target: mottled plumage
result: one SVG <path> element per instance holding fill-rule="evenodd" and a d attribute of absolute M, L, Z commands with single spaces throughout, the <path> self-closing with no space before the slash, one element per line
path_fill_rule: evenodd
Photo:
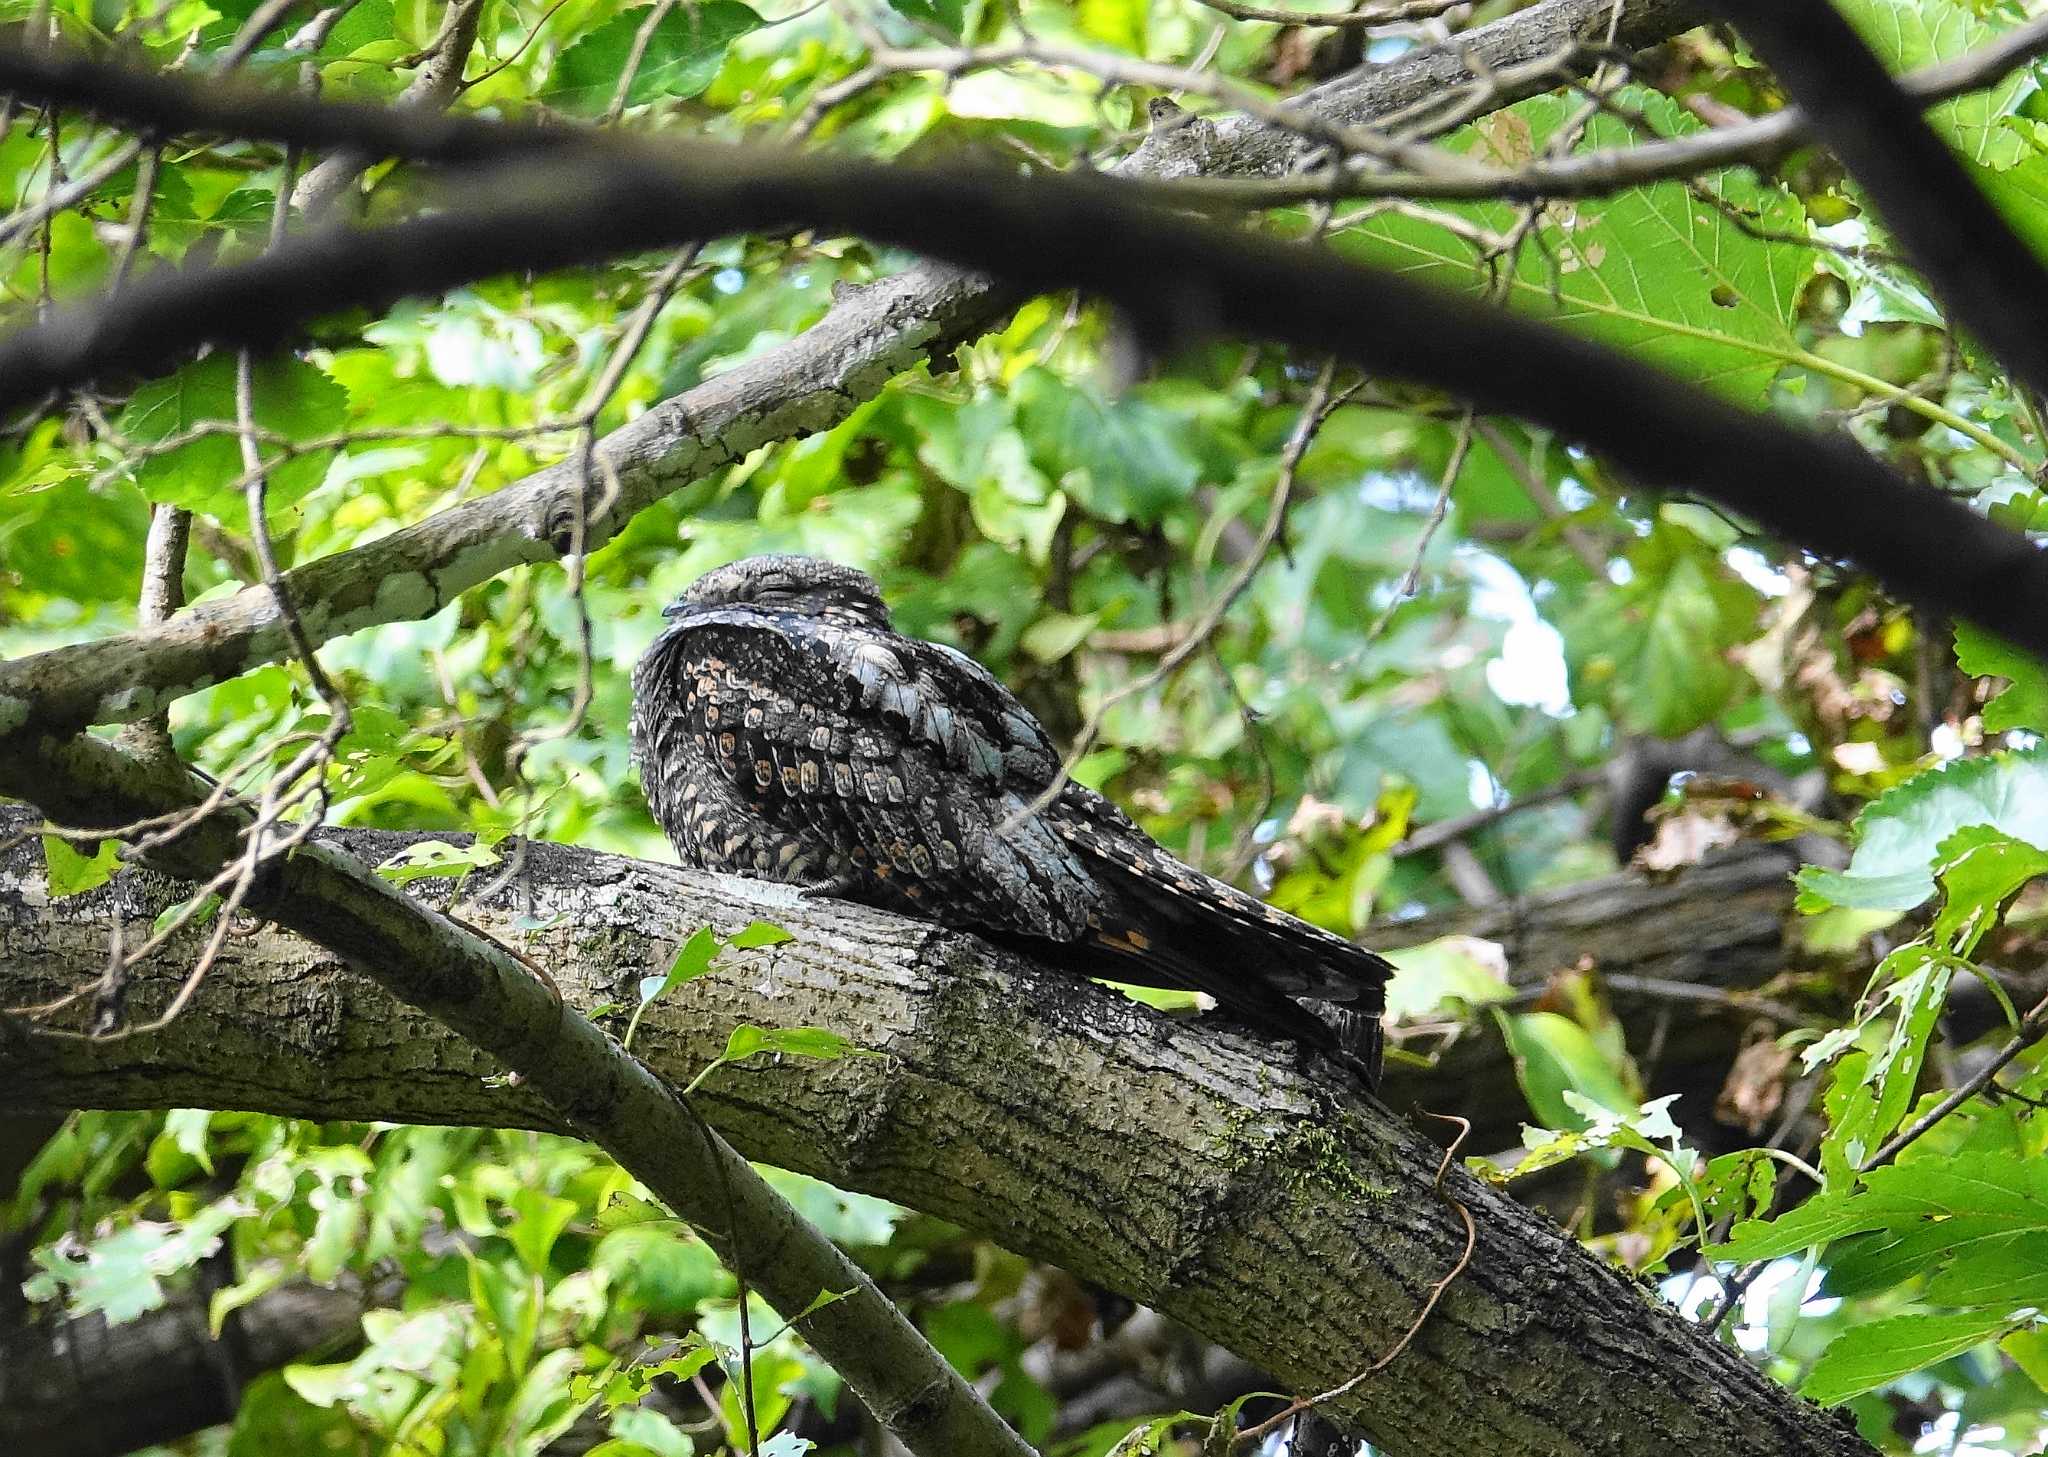
<path fill-rule="evenodd" d="M 686 864 L 794 885 L 1019 943 L 1060 943 L 1060 962 L 1111 980 L 1203 991 L 1245 1022 L 1342 1054 L 1376 1080 L 1387 964 L 1374 954 L 1179 863 L 1100 794 L 1070 782 L 1036 815 L 1027 810 L 1058 775 L 1060 758 L 1041 726 L 989 672 L 955 649 L 896 634 L 872 580 L 850 568 L 803 557 L 765 555 L 707 573 L 665 611 L 672 620 L 634 672 L 633 747 L 650 807 Z M 1339 1004 L 1327 1021 L 1297 1003 L 1298 996 Z"/>

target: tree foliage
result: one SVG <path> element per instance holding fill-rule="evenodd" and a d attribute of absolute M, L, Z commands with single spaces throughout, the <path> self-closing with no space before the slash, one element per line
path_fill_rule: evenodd
<path fill-rule="evenodd" d="M 665 859 L 628 761 L 628 674 L 673 595 L 704 570 L 753 551 L 800 550 L 871 569 L 903 628 L 988 663 L 1076 753 L 1074 774 L 1125 804 L 1174 853 L 1338 932 L 1556 889 L 1629 868 L 1666 874 L 1741 838 L 1798 845 L 1797 967 L 1760 995 L 1782 1010 L 1714 1088 L 1667 1089 L 1653 989 L 1608 986 L 1597 963 L 1518 993 L 1514 941 L 1438 940 L 1398 954 L 1396 1059 L 1495 1038 L 1528 1102 L 1523 1149 L 1465 1148 L 1474 1167 L 1563 1207 L 1577 1234 L 1887 1450 L 2036 1451 L 2048 1426 L 2048 1197 L 2036 877 L 2048 870 L 2048 668 L 1986 630 L 1886 596 L 1867 578 L 1540 430 L 1395 378 L 1366 378 L 1251 341 L 1171 350 L 1111 310 L 1064 296 L 1029 298 L 982 335 L 859 393 L 826 429 L 782 429 L 652 504 L 586 556 L 501 574 L 428 616 L 391 606 L 319 648 L 326 685 L 291 655 L 176 699 L 165 727 L 180 759 L 244 788 L 327 746 L 291 819 L 432 833 L 383 872 L 480 884 L 539 838 Z M 76 1112 L 25 1165 L 0 1215 L 32 1315 L 129 1318 L 202 1288 L 213 1325 L 290 1280 L 389 1289 L 349 1350 L 261 1375 L 227 1431 L 186 1450 L 538 1453 L 580 1421 L 609 1457 L 706 1452 L 865 1451 L 831 1368 L 758 1302 L 743 1341 L 736 1282 L 621 1169 L 582 1143 L 533 1133 L 308 1123 L 233 1111 Z M 193 545 L 169 576 L 198 603 L 374 540 L 565 461 L 589 463 L 590 441 L 795 338 L 911 258 L 857 239 L 785 229 L 331 316 L 272 359 L 210 350 L 160 378 L 108 378 L 33 415 L 0 441 L 0 649 L 11 657 L 134 628 L 152 513 L 190 512 Z M 990 154 L 1036 170 L 1101 165 L 1175 126 L 1147 111 L 1169 88 L 1200 117 L 1268 113 L 1314 81 L 1516 10 L 1495 2 L 1339 29 L 1238 18 L 1197 0 L 911 0 L 858 4 L 361 0 L 326 11 L 217 0 L 138 5 L 61 0 L 0 10 L 27 39 L 199 76 L 690 140 L 777 139 L 911 164 Z M 2048 533 L 2043 402 L 1952 323 L 1865 191 L 1818 147 L 1560 198 L 1275 197 L 1243 223 L 1555 323 L 1734 401 L 1835 432 L 2020 533 Z M 466 202 L 468 179 L 400 161 L 319 159 L 237 138 L 141 136 L 17 97 L 0 150 L 0 271 L 9 326 L 165 267 L 252 258 L 313 220 L 308 179 L 340 175 L 325 208 L 377 223 Z M 1032 1443 L 1079 1455 L 1198 1450 L 1177 1399 L 1088 1421 L 1058 1363 L 1108 1337 L 1088 1291 L 927 1216 L 781 1173 L 776 1186 L 900 1297 L 930 1339 Z M 1406 120 L 1445 160 L 1513 171 L 1694 141 L 1787 101 L 1733 29 L 1708 26 L 1511 105 L 1487 94 Z M 2034 65 L 2014 62 L 1927 117 L 2022 238 L 2048 238 L 2048 110 Z M 2029 20 L 2019 0 L 1840 0 L 1839 9 L 1894 72 L 1965 59 Z M 858 1029 L 739 1027 L 726 1058 L 857 1054 Z M 113 841 L 47 836 L 50 895 L 88 891 L 117 870 Z M 640 988 L 643 1002 L 730 969 L 709 930 Z M 174 914 L 232 920 L 215 895 Z"/>

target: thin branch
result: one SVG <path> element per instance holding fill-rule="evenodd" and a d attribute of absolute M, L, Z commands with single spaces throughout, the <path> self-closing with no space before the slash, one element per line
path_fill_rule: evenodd
<path fill-rule="evenodd" d="M 1398 857 L 1434 850 L 1494 824 L 1508 816 L 1567 798 L 1605 783 L 1605 767 L 1574 771 L 1553 784 L 1503 802 L 1422 826 L 1389 849 L 1388 855 Z"/>
<path fill-rule="evenodd" d="M 1302 457 L 1333 407 L 1331 396 L 1335 359 L 1323 363 L 1281 454 L 1267 512 L 1255 542 L 1221 593 L 1197 619 L 1185 637 L 1168 650 L 1151 670 L 1115 689 L 1095 705 L 1050 783 L 1006 822 L 1005 829 L 1042 811 L 1064 791 L 1078 762 L 1093 748 L 1107 714 L 1114 706 L 1163 682 L 1209 641 L 1230 609 L 1251 583 L 1282 533 Z"/>
<path fill-rule="evenodd" d="M 1531 162 L 1517 168 L 1482 168 L 1459 174 L 1324 168 L 1284 177 L 1196 179 L 1155 184 L 1163 195 L 1187 204 L 1244 207 L 1280 206 L 1334 197 L 1401 197 L 1446 200 L 1550 200 L 1601 197 L 1653 182 L 1694 178 L 1732 166 L 1767 168 L 1814 137 L 1816 126 L 1805 109 L 1790 107 L 1753 121 L 1676 138 Z M 2048 16 L 2016 27 L 1967 55 L 1923 68 L 1897 79 L 1897 87 L 1922 109 L 1993 86 L 2048 50 Z"/>
<path fill-rule="evenodd" d="M 1571 512 L 1566 509 L 1533 459 L 1522 456 L 1504 430 L 1491 421 L 1478 420 L 1473 428 L 1540 512 L 1557 526 L 1560 537 L 1582 565 L 1596 578 L 1605 577 L 1608 563 L 1607 555 L 1588 533 L 1570 523 Z"/>
<path fill-rule="evenodd" d="M 466 203 L 383 229 L 312 234 L 236 266 L 166 271 L 135 285 L 116 306 L 81 305 L 0 341 L 0 410 L 11 411 L 113 369 L 161 370 L 202 340 L 245 349 L 282 343 L 299 321 L 351 304 L 377 305 L 512 270 L 555 267 L 799 219 L 937 253 L 1039 291 L 1076 286 L 1118 301 L 1154 340 L 1182 344 L 1202 335 L 1265 337 L 1456 393 L 1478 410 L 1517 414 L 1607 455 L 1612 465 L 1662 489 L 1694 492 L 1817 554 L 1851 561 L 1896 594 L 1977 622 L 2021 646 L 2048 654 L 2048 564 L 2027 540 L 1870 455 L 1852 441 L 1743 409 L 1603 343 L 1312 249 L 1259 239 L 1130 204 L 1114 183 L 1092 178 L 1022 177 L 985 169 L 923 170 L 739 149 L 707 149 L 672 158 L 516 168 Z M 47 653 L 0 666 L 0 689 L 53 721 L 105 711 L 98 692 L 79 702 L 80 683 L 47 676 L 65 657 Z M 548 545 L 565 548 L 568 511 L 549 525 Z M 602 231 L 583 225 L 593 215 L 612 220 Z"/>
<path fill-rule="evenodd" d="M 1357 653 L 1376 641 L 1402 603 L 1413 596 L 1419 587 L 1421 572 L 1431 544 L 1446 518 L 1451 494 L 1460 476 L 1472 442 L 1475 411 L 1468 407 L 1463 413 L 1430 510 L 1408 566 L 1388 602 L 1365 633 Z"/>
<path fill-rule="evenodd" d="M 166 623 L 185 603 L 184 580 L 191 529 L 191 511 L 165 503 L 152 505 L 145 543 L 142 581 L 137 606 L 137 625 L 146 628 Z M 130 741 L 138 752 L 168 754 L 171 750 L 167 709 L 131 727 L 136 731 Z"/>
<path fill-rule="evenodd" d="M 1599 984 L 1620 994 L 1665 1002 L 1710 1007 L 1746 1017 L 1762 1017 L 1789 1027 L 1812 1027 L 1819 1019 L 1785 1003 L 1752 993 L 1666 978 L 1638 976 L 1624 973 L 1601 973 Z M 1502 1004 L 1509 1006 L 1527 1005 L 1542 999 L 1548 992 L 1548 986 L 1535 986 L 1522 989 Z"/>
<path fill-rule="evenodd" d="M 644 62 L 647 50 L 657 29 L 680 0 L 658 0 L 650 7 L 635 34 L 633 43 L 619 77 L 614 94 L 603 118 L 606 124 L 616 123 L 625 109 L 634 83 Z"/>
<path fill-rule="evenodd" d="M 397 101 L 399 108 L 421 113 L 445 109 L 461 91 L 462 75 L 475 44 L 478 28 L 487 0 L 452 0 L 436 38 L 430 43 L 418 72 Z M 293 194 L 294 207 L 309 217 L 321 216 L 380 153 L 375 148 L 346 151 L 326 159 L 308 171 Z"/>
<path fill-rule="evenodd" d="M 1242 3 L 1238 0 L 1197 0 L 1200 4 L 1236 19 L 1307 28 L 1364 28 L 1432 18 L 1471 2 L 1467 0 L 1406 0 L 1402 3 L 1341 12 L 1323 12 L 1282 9 Z"/>

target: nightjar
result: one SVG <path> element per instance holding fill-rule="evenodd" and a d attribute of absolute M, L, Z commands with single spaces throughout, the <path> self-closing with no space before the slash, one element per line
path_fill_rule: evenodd
<path fill-rule="evenodd" d="M 955 649 L 897 634 L 872 579 L 846 566 L 799 556 L 757 556 L 705 574 L 664 612 L 672 621 L 639 662 L 633 677 L 632 745 L 649 806 L 687 866 L 785 883 L 986 935 L 1078 973 L 1134 984 L 1200 990 L 1244 1023 L 1332 1053 L 1376 1083 L 1388 965 L 1381 957 L 1178 862 L 1102 795 L 1071 781 L 1034 813 L 1031 808 L 1058 776 L 1061 759 L 1039 722 L 983 667 Z M 1296 999 L 1325 1003 L 1320 1016 Z"/>

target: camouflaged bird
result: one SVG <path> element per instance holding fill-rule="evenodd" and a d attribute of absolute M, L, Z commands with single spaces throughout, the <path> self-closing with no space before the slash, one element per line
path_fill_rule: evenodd
<path fill-rule="evenodd" d="M 872 579 L 855 569 L 801 556 L 757 556 L 705 574 L 664 612 L 672 621 L 635 668 L 632 727 L 635 758 L 652 812 L 688 866 L 789 884 L 991 936 L 1084 973 L 1122 982 L 1202 991 L 1243 1022 L 1334 1053 L 1376 1083 L 1388 962 L 1178 862 L 1100 794 L 1070 781 L 1036 814 L 1030 809 L 1059 775 L 1060 758 L 1039 722 L 983 667 L 955 649 L 897 634 Z M 1320 1018 L 1294 998 L 1341 1004 Z"/>

